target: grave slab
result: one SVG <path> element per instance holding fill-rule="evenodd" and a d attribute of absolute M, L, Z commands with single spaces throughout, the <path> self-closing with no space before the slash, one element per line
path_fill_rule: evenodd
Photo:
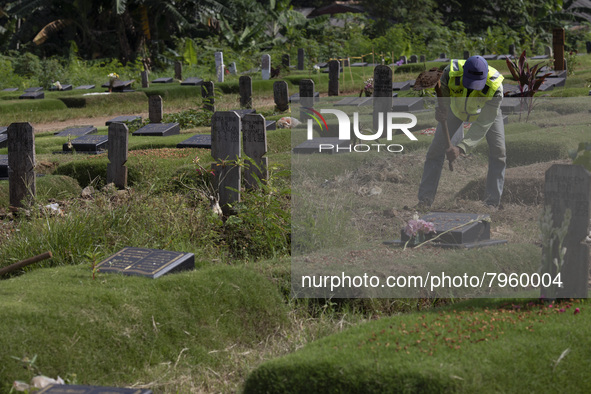
<path fill-rule="evenodd" d="M 352 67 L 363 67 L 367 66 L 368 63 L 366 62 L 357 62 L 350 65 Z"/>
<path fill-rule="evenodd" d="M 177 144 L 176 148 L 198 148 L 211 149 L 211 134 L 198 134 L 188 138 L 188 139 Z"/>
<path fill-rule="evenodd" d="M 392 111 L 397 112 L 412 112 L 422 110 L 424 109 L 423 99 L 419 97 L 398 97 L 393 99 Z"/>
<path fill-rule="evenodd" d="M 80 85 L 75 88 L 75 90 L 90 90 L 95 88 L 97 86 L 93 85 Z"/>
<path fill-rule="evenodd" d="M 7 133 L 8 127 L 6 126 L 0 126 L 0 134 L 5 134 Z"/>
<path fill-rule="evenodd" d="M 178 123 L 150 123 L 136 131 L 131 134 L 134 136 L 168 136 L 173 135 L 180 134 L 180 127 Z"/>
<path fill-rule="evenodd" d="M 158 78 L 152 81 L 152 83 L 171 83 L 173 82 L 173 78 L 171 77 L 161 77 L 163 78 Z"/>
<path fill-rule="evenodd" d="M 503 114 L 509 114 L 516 113 L 521 111 L 521 103 L 519 98 L 507 98 L 507 97 L 502 100 L 501 107 L 500 107 Z"/>
<path fill-rule="evenodd" d="M 257 110 L 253 109 L 237 109 L 231 111 L 235 112 L 242 118 L 246 115 L 251 114 L 255 114 Z"/>
<path fill-rule="evenodd" d="M 43 91 L 43 88 L 41 87 L 31 87 L 26 89 L 25 88 L 24 92 L 36 92 Z"/>
<path fill-rule="evenodd" d="M 392 90 L 397 91 L 410 90 L 411 86 L 411 82 L 414 82 L 410 80 L 409 81 L 399 82 L 393 82 L 392 85 Z"/>
<path fill-rule="evenodd" d="M 55 86 L 52 86 L 48 89 L 51 91 L 68 91 L 72 90 L 72 85 L 70 84 L 62 84 L 59 89 Z"/>
<path fill-rule="evenodd" d="M 488 55 L 483 55 L 482 57 L 486 60 L 488 61 L 492 60 L 496 60 L 498 57 L 498 55 L 490 54 Z"/>
<path fill-rule="evenodd" d="M 328 63 L 327 62 L 323 62 L 321 63 L 317 63 L 316 66 L 320 68 L 324 68 L 328 66 Z"/>
<path fill-rule="evenodd" d="M 194 255 L 191 253 L 185 253 L 163 250 L 131 247 L 127 247 L 97 264 L 98 272 L 119 273 L 127 275 L 144 276 L 155 279 L 163 275 L 175 272 L 194 269 Z"/>
<path fill-rule="evenodd" d="M 449 62 L 452 60 L 448 58 L 438 58 L 433 60 L 435 62 Z"/>
<path fill-rule="evenodd" d="M 42 91 L 33 91 L 31 92 L 27 92 L 18 97 L 20 98 L 18 99 L 44 99 L 44 92 Z"/>
<path fill-rule="evenodd" d="M 9 170 L 8 163 L 8 155 L 0 155 L 0 179 L 4 179 L 2 180 L 8 179 L 8 168 Z"/>
<path fill-rule="evenodd" d="M 97 128 L 93 126 L 81 126 L 83 127 L 69 128 L 53 134 L 57 137 L 66 137 L 70 136 L 74 137 L 78 137 L 86 135 L 91 134 L 97 133 Z"/>
<path fill-rule="evenodd" d="M 550 73 L 546 78 L 559 78 L 566 79 L 567 77 L 567 70 L 560 70 L 556 71 L 550 70 L 540 70 L 536 75 L 537 77 L 541 77 L 545 74 Z"/>
<path fill-rule="evenodd" d="M 334 104 L 334 106 L 354 106 L 358 107 L 367 105 L 371 105 L 373 97 L 347 97 Z"/>
<path fill-rule="evenodd" d="M 299 103 L 300 99 L 300 94 L 298 93 L 292 94 L 289 98 L 290 103 Z M 320 99 L 319 92 L 314 92 L 314 101 L 318 102 Z"/>
<path fill-rule="evenodd" d="M 100 153 L 106 150 L 108 146 L 108 135 L 84 135 L 73 140 L 68 143 L 63 143 L 63 152 L 72 152 L 72 150 L 78 152 L 89 153 L 93 154 Z M 71 143 L 72 148 L 68 147 Z"/>
<path fill-rule="evenodd" d="M 118 80 L 113 83 L 113 91 L 116 92 L 128 92 L 134 91 L 130 89 L 130 88 L 132 84 L 135 80 L 131 80 L 123 81 Z M 109 88 L 109 82 L 108 82 L 100 86 L 105 88 Z"/>
<path fill-rule="evenodd" d="M 506 243 L 506 240 L 496 240 L 490 239 L 490 219 L 489 215 L 466 213 L 457 213 L 431 212 L 419 218 L 425 221 L 435 224 L 436 234 L 426 234 L 426 240 L 431 239 L 442 233 L 447 232 L 431 242 L 432 245 L 447 248 L 474 248 L 502 244 Z M 394 241 L 384 242 L 387 244 L 405 245 L 409 238 L 402 227 L 400 232 L 401 236 L 400 241 Z M 410 240 L 409 245 L 413 242 Z"/>
<path fill-rule="evenodd" d="M 202 84 L 203 83 L 203 79 L 202 78 L 192 77 L 187 77 L 183 82 L 182 80 L 181 85 L 186 86 L 197 86 Z"/>
<path fill-rule="evenodd" d="M 138 120 L 142 121 L 140 116 L 130 115 L 122 115 L 124 116 L 119 116 L 112 119 L 106 122 L 106 126 L 110 125 L 112 123 L 117 122 L 121 123 L 130 122 L 137 120 Z"/>
<path fill-rule="evenodd" d="M 128 388 L 107 387 L 101 386 L 70 385 L 69 385 L 50 385 L 36 392 L 38 394 L 153 394 L 152 390 L 148 389 Z"/>
<path fill-rule="evenodd" d="M 19 90 L 19 88 L 6 88 L 1 91 L 8 92 L 14 92 Z"/>
<path fill-rule="evenodd" d="M 536 55 L 538 56 L 534 56 L 529 59 L 533 59 L 538 60 L 541 59 L 548 59 L 549 57 L 549 55 Z"/>
<path fill-rule="evenodd" d="M 339 153 L 339 149 L 342 152 L 346 152 L 349 150 L 344 150 L 345 147 L 349 147 L 351 145 L 351 141 L 347 140 L 341 140 L 335 137 L 318 137 L 311 140 L 306 141 L 293 148 L 293 153 L 300 154 L 304 154 L 321 153 L 332 154 Z M 320 149 L 322 144 L 322 151 Z"/>
<path fill-rule="evenodd" d="M 7 140 L 8 138 L 6 133 L 2 134 L 0 134 L 0 148 L 4 148 L 7 147 Z"/>
<path fill-rule="evenodd" d="M 267 131 L 272 130 L 276 130 L 276 121 L 272 120 L 266 120 L 266 129 Z"/>
<path fill-rule="evenodd" d="M 512 59 L 516 58 L 513 55 L 509 54 L 505 54 L 504 55 L 500 55 L 495 59 L 497 60 L 501 60 Z"/>

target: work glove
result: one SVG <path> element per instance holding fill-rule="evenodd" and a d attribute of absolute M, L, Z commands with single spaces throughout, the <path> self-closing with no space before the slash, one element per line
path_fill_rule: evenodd
<path fill-rule="evenodd" d="M 435 117 L 438 122 L 443 123 L 447 121 L 447 107 L 445 106 L 440 106 L 437 106 L 435 112 Z"/>
<path fill-rule="evenodd" d="M 461 149 L 460 148 L 456 146 L 452 146 L 446 151 L 446 155 L 449 162 L 451 163 L 459 157 L 461 153 L 463 153 Z"/>

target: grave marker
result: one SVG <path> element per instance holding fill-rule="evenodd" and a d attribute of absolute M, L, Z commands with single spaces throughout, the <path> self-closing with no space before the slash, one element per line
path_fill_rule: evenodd
<path fill-rule="evenodd" d="M 249 76 L 240 76 L 239 81 L 240 107 L 245 108 L 252 108 L 252 78 Z"/>
<path fill-rule="evenodd" d="M 591 54 L 591 41 L 586 41 L 586 48 L 587 54 Z"/>
<path fill-rule="evenodd" d="M 265 80 L 269 80 L 271 75 L 271 59 L 270 55 L 267 54 L 263 54 L 261 60 L 261 67 L 262 79 Z"/>
<path fill-rule="evenodd" d="M 463 57 L 466 61 L 470 56 L 470 52 L 466 50 L 464 51 L 463 52 Z"/>
<path fill-rule="evenodd" d="M 215 52 L 215 61 L 216 71 L 217 81 L 220 82 L 224 82 L 224 69 L 223 56 L 223 52 Z"/>
<path fill-rule="evenodd" d="M 211 149 L 212 143 L 211 134 L 197 134 L 177 144 L 177 148 L 198 148 Z"/>
<path fill-rule="evenodd" d="M 0 126 L 0 134 L 5 134 L 7 133 L 8 127 L 6 126 Z"/>
<path fill-rule="evenodd" d="M 551 47 L 547 45 L 543 47 L 545 51 L 544 56 L 548 57 L 552 57 L 553 55 L 552 51 L 552 47 Z"/>
<path fill-rule="evenodd" d="M 426 56 L 424 55 L 420 55 L 420 62 L 423 63 L 426 61 Z"/>
<path fill-rule="evenodd" d="M 8 155 L 0 155 L 0 179 L 4 179 L 2 180 L 8 179 L 9 170 L 8 163 Z"/>
<path fill-rule="evenodd" d="M 27 203 L 35 198 L 36 192 L 35 165 L 36 165 L 35 145 L 34 130 L 31 124 L 27 123 L 13 123 L 8 127 L 7 136 L 9 177 L 9 201 L 11 206 L 18 207 L 23 207 L 23 202 Z"/>
<path fill-rule="evenodd" d="M 98 154 L 103 152 L 108 146 L 108 135 L 85 135 L 77 138 L 73 140 L 63 144 L 62 151 L 68 153 L 74 151 L 82 153 L 93 154 Z"/>
<path fill-rule="evenodd" d="M 374 78 L 373 107 L 373 129 L 378 131 L 380 119 L 379 113 L 382 113 L 382 129 L 385 130 L 387 112 L 391 111 L 392 107 L 392 70 L 390 67 L 383 65 L 379 65 L 374 68 L 374 73 L 373 80 Z"/>
<path fill-rule="evenodd" d="M 423 98 L 419 97 L 397 97 L 391 101 L 391 111 L 396 112 L 414 112 L 419 111 L 424 109 Z"/>
<path fill-rule="evenodd" d="M 152 81 L 154 83 L 171 83 L 173 82 L 173 78 L 169 77 L 160 77 L 162 78 L 158 78 Z"/>
<path fill-rule="evenodd" d="M 43 91 L 43 87 L 29 87 L 31 88 L 27 88 L 23 91 L 26 92 L 38 92 Z"/>
<path fill-rule="evenodd" d="M 4 134 L 0 134 L 0 148 L 3 148 L 7 146 L 8 144 L 8 137 L 6 133 Z"/>
<path fill-rule="evenodd" d="M 516 49 L 515 44 L 510 44 L 509 47 L 509 54 L 514 57 L 516 56 Z"/>
<path fill-rule="evenodd" d="M 310 108 L 314 106 L 314 95 L 315 85 L 313 80 L 309 79 L 300 80 L 299 91 L 299 96 L 301 107 L 310 107 Z M 301 109 L 300 110 L 300 119 L 302 123 L 306 121 L 310 118 L 307 112 Z"/>
<path fill-rule="evenodd" d="M 130 115 L 121 115 L 123 116 L 118 116 L 108 121 L 106 121 L 106 126 L 108 126 L 112 123 L 121 123 L 132 122 L 137 120 L 141 121 L 141 117 L 140 116 Z"/>
<path fill-rule="evenodd" d="M 178 123 L 149 123 L 131 134 L 134 136 L 167 136 L 180 134 L 180 127 Z"/>
<path fill-rule="evenodd" d="M 149 87 L 148 72 L 145 70 L 141 72 L 141 78 L 142 88 L 147 88 Z"/>
<path fill-rule="evenodd" d="M 212 80 L 208 82 L 203 82 L 201 86 L 201 90 L 203 101 L 203 109 L 213 112 L 215 111 L 214 84 Z"/>
<path fill-rule="evenodd" d="M 268 181 L 268 157 L 263 157 L 267 152 L 267 146 L 266 123 L 265 118 L 259 114 L 253 114 L 249 115 L 245 115 L 242 121 L 243 147 L 244 154 L 251 159 L 251 163 L 244 169 L 245 184 L 247 188 L 252 189 L 257 188 L 256 178 L 263 182 Z M 255 165 L 251 164 L 253 161 Z"/>
<path fill-rule="evenodd" d="M 182 63 L 179 61 L 175 61 L 174 66 L 174 71 L 175 73 L 174 78 L 178 80 L 183 80 L 182 75 Z"/>
<path fill-rule="evenodd" d="M 182 84 L 180 85 L 187 86 L 197 86 L 202 84 L 203 83 L 203 79 L 196 77 L 189 77 L 180 83 Z"/>
<path fill-rule="evenodd" d="M 1 91 L 8 92 L 14 92 L 19 90 L 19 88 L 6 88 Z"/>
<path fill-rule="evenodd" d="M 336 60 L 332 60 L 328 62 L 329 79 L 328 86 L 328 96 L 339 96 L 339 85 L 340 67 L 340 62 Z"/>
<path fill-rule="evenodd" d="M 114 273 L 118 273 L 126 275 L 143 276 L 155 279 L 167 274 L 182 271 L 195 269 L 194 256 L 192 253 L 185 253 L 154 249 L 127 247 L 97 264 L 96 268 L 101 272 Z"/>
<path fill-rule="evenodd" d="M 289 98 L 288 89 L 288 85 L 286 81 L 276 81 L 273 85 L 274 102 L 278 110 L 283 112 L 289 110 L 289 104 L 288 102 Z"/>
<path fill-rule="evenodd" d="M 560 298 L 586 298 L 588 293 L 589 253 L 589 246 L 584 242 L 589 232 L 589 224 L 591 208 L 591 175 L 584 167 L 575 165 L 555 164 L 545 172 L 544 198 L 546 207 L 551 207 L 553 227 L 558 229 L 562 224 L 566 210 L 570 209 L 572 215 L 566 236 L 562 246 L 567 248 L 561 272 L 561 278 L 565 287 L 558 289 L 556 296 Z M 553 250 L 553 257 L 558 257 L 558 250 Z M 545 289 L 542 289 L 542 295 L 547 294 Z"/>
<path fill-rule="evenodd" d="M 219 205 L 225 213 L 229 210 L 229 205 L 240 201 L 240 191 L 241 178 L 240 167 L 235 164 L 235 160 L 241 157 L 240 141 L 241 119 L 239 115 L 232 111 L 226 112 L 215 112 L 212 118 L 211 134 L 212 138 L 212 157 L 217 161 L 211 165 L 214 172 L 214 184 L 219 194 Z"/>
<path fill-rule="evenodd" d="M 78 137 L 86 135 L 91 134 L 97 133 L 97 128 L 93 126 L 82 126 L 84 127 L 70 128 L 61 131 L 54 134 L 57 137 Z"/>
<path fill-rule="evenodd" d="M 407 57 L 403 55 L 403 56 L 400 57 L 399 61 L 402 61 L 402 64 L 407 64 L 408 62 Z"/>
<path fill-rule="evenodd" d="M 95 85 L 81 85 L 77 87 L 76 86 L 75 90 L 90 90 L 95 88 Z"/>
<path fill-rule="evenodd" d="M 290 67 L 290 55 L 288 54 L 283 54 L 282 57 L 282 66 L 287 69 L 291 68 Z"/>
<path fill-rule="evenodd" d="M 33 91 L 29 92 L 26 92 L 20 96 L 19 95 L 19 99 L 44 99 L 44 92 L 42 91 Z"/>
<path fill-rule="evenodd" d="M 415 54 L 411 55 L 409 59 L 409 63 L 413 64 L 418 62 L 418 58 L 417 55 L 413 55 Z"/>
<path fill-rule="evenodd" d="M 158 123 L 162 122 L 163 114 L 163 102 L 161 96 L 157 95 L 149 96 L 149 119 L 151 123 Z"/>
<path fill-rule="evenodd" d="M 554 28 L 553 31 L 553 41 L 554 63 L 554 70 L 566 70 L 564 59 L 565 32 L 564 28 Z"/>
<path fill-rule="evenodd" d="M 303 48 L 299 48 L 298 51 L 298 60 L 297 69 L 300 70 L 304 70 L 305 56 L 305 52 Z"/>
<path fill-rule="evenodd" d="M 228 69 L 231 75 L 237 75 L 237 69 L 236 64 L 237 63 L 233 62 L 229 65 Z"/>
<path fill-rule="evenodd" d="M 108 158 L 110 163 L 107 164 L 107 183 L 114 183 L 118 189 L 125 189 L 127 186 L 127 168 L 125 165 L 128 159 L 128 139 L 129 131 L 126 125 L 121 123 L 112 123 L 108 129 Z"/>

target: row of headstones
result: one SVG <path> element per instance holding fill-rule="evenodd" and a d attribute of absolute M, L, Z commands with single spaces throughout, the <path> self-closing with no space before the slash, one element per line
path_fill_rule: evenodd
<path fill-rule="evenodd" d="M 274 102 L 278 110 L 282 112 L 289 110 L 289 100 L 288 85 L 286 81 L 275 81 L 273 85 Z M 240 108 L 252 108 L 253 104 L 252 97 L 253 97 L 252 78 L 249 76 L 241 76 L 239 79 Z M 201 86 L 204 105 L 204 109 L 215 112 L 215 106 L 214 83 L 212 80 L 207 82 L 203 82 Z"/>

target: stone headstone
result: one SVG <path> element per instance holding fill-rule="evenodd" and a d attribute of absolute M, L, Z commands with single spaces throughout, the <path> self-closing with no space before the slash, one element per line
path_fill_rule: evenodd
<path fill-rule="evenodd" d="M 9 177 L 9 204 L 15 207 L 21 207 L 25 204 L 28 204 L 36 195 L 36 185 L 35 172 L 36 160 L 34 130 L 31 124 L 27 123 L 12 123 L 8 128 L 7 137 Z"/>
<path fill-rule="evenodd" d="M 440 59 L 444 59 L 446 58 L 446 54 L 444 53 L 440 53 L 439 57 Z"/>
<path fill-rule="evenodd" d="M 332 60 L 328 62 L 328 71 L 329 75 L 328 88 L 328 96 L 339 96 L 339 85 L 340 67 L 340 62 L 336 60 Z"/>
<path fill-rule="evenodd" d="M 423 63 L 427 60 L 426 59 L 425 55 L 420 55 L 420 62 Z"/>
<path fill-rule="evenodd" d="M 347 152 L 351 152 L 351 141 L 347 140 L 341 140 L 336 137 L 317 137 L 311 140 L 308 140 L 293 148 L 293 153 L 300 154 L 307 154 L 318 153 L 331 154 Z"/>
<path fill-rule="evenodd" d="M 197 86 L 202 84 L 203 83 L 203 79 L 196 77 L 187 77 L 183 82 L 182 80 L 181 85 L 186 86 Z"/>
<path fill-rule="evenodd" d="M 216 187 L 219 194 L 219 204 L 222 209 L 227 212 L 229 205 L 240 201 L 240 191 L 241 178 L 240 167 L 235 164 L 235 160 L 239 159 L 241 156 L 240 142 L 241 119 L 239 115 L 232 111 L 226 112 L 215 112 L 212 118 L 211 134 L 212 138 L 212 157 L 217 161 L 211 165 L 214 172 L 214 187 Z"/>
<path fill-rule="evenodd" d="M 299 95 L 300 103 L 302 107 L 314 107 L 314 95 L 315 85 L 313 80 L 309 79 L 301 79 L 299 87 Z M 309 117 L 306 111 L 300 109 L 300 119 L 302 122 L 306 121 Z"/>
<path fill-rule="evenodd" d="M 368 63 L 366 62 L 355 62 L 357 63 L 353 63 L 352 62 L 351 67 L 363 67 L 367 66 Z"/>
<path fill-rule="evenodd" d="M 490 239 L 490 217 L 487 215 L 467 213 L 455 213 L 431 212 L 419 218 L 435 225 L 436 234 L 427 234 L 425 239 L 430 239 L 439 234 L 443 234 L 435 240 L 433 240 L 432 245 L 457 248 L 470 248 L 501 244 L 506 243 L 506 240 L 494 240 Z M 404 244 L 410 239 L 401 228 L 401 243 Z"/>
<path fill-rule="evenodd" d="M 141 117 L 140 116 L 130 115 L 121 115 L 123 116 L 118 116 L 110 120 L 106 121 L 106 126 L 108 126 L 112 123 L 123 123 L 132 122 L 137 120 L 141 121 Z"/>
<path fill-rule="evenodd" d="M 403 56 L 400 57 L 399 61 L 402 61 L 402 64 L 407 64 L 408 62 L 407 57 L 403 55 Z"/>
<path fill-rule="evenodd" d="M 177 148 L 198 148 L 211 149 L 212 143 L 211 134 L 197 134 L 177 144 Z"/>
<path fill-rule="evenodd" d="M 233 62 L 228 66 L 229 73 L 233 75 L 237 75 L 237 69 L 236 64 L 237 63 Z"/>
<path fill-rule="evenodd" d="M 215 52 L 215 62 L 217 81 L 220 82 L 224 82 L 224 69 L 223 56 L 223 52 Z"/>
<path fill-rule="evenodd" d="M 273 85 L 274 101 L 277 108 L 281 112 L 289 110 L 289 104 L 288 100 L 289 98 L 288 89 L 288 85 L 286 81 L 276 81 Z"/>
<path fill-rule="evenodd" d="M 77 87 L 76 86 L 75 90 L 90 90 L 95 88 L 97 86 L 93 85 L 81 85 Z"/>
<path fill-rule="evenodd" d="M 240 107 L 245 108 L 252 108 L 252 78 L 249 76 L 241 76 L 239 79 L 239 87 L 240 103 Z"/>
<path fill-rule="evenodd" d="M 512 56 L 516 56 L 516 49 L 515 44 L 510 44 L 509 47 L 509 54 Z"/>
<path fill-rule="evenodd" d="M 8 179 L 9 168 L 8 165 L 8 155 L 0 155 L 0 179 L 4 180 Z"/>
<path fill-rule="evenodd" d="M 242 118 L 246 115 L 257 113 L 255 109 L 237 109 L 235 110 L 231 110 L 240 116 L 240 118 Z"/>
<path fill-rule="evenodd" d="M 97 133 L 97 128 L 93 126 L 85 126 L 81 127 L 69 128 L 53 134 L 57 137 L 78 137 L 86 135 L 91 134 Z"/>
<path fill-rule="evenodd" d="M 551 57 L 553 56 L 552 49 L 552 47 L 546 45 L 545 47 L 544 45 L 544 56 Z"/>
<path fill-rule="evenodd" d="M 121 123 L 112 123 L 108 129 L 108 156 L 109 162 L 107 165 L 107 183 L 114 183 L 118 189 L 125 189 L 127 186 L 127 168 L 125 164 L 128 158 L 128 141 L 129 131 L 126 125 Z"/>
<path fill-rule="evenodd" d="M 188 270 L 193 270 L 195 266 L 193 253 L 186 253 L 162 250 L 131 247 L 127 247 L 97 264 L 96 268 L 99 272 L 116 273 L 127 275 L 143 276 L 155 279 L 167 274 Z"/>
<path fill-rule="evenodd" d="M 268 157 L 263 157 L 267 152 L 267 146 L 266 123 L 265 118 L 259 114 L 245 115 L 242 121 L 243 149 L 244 154 L 249 158 L 251 163 L 245 167 L 244 172 L 245 184 L 247 188 L 252 189 L 257 188 L 257 179 L 265 183 L 268 179 Z"/>
<path fill-rule="evenodd" d="M 378 114 L 382 112 L 382 125 L 386 125 L 386 115 L 392 108 L 392 70 L 390 67 L 383 65 L 379 65 L 374 68 L 374 73 L 373 78 L 374 82 L 373 103 L 373 129 L 378 131 L 379 127 L 380 118 Z"/>
<path fill-rule="evenodd" d="M 31 92 L 27 92 L 18 97 L 20 98 L 18 99 L 44 99 L 44 92 L 42 91 L 33 91 Z"/>
<path fill-rule="evenodd" d="M 152 81 L 152 83 L 171 83 L 173 82 L 173 78 L 169 77 L 160 77 L 162 78 L 158 78 Z"/>
<path fill-rule="evenodd" d="M 565 31 L 563 28 L 562 28 L 553 28 L 553 41 L 554 63 L 554 70 L 566 70 L 566 66 L 564 62 Z"/>
<path fill-rule="evenodd" d="M 413 63 L 413 64 L 418 62 L 418 59 L 417 55 L 411 55 L 409 59 L 409 63 Z"/>
<path fill-rule="evenodd" d="M 291 65 L 290 64 L 290 55 L 288 54 L 283 54 L 282 57 L 282 66 L 287 69 L 289 69 Z"/>
<path fill-rule="evenodd" d="M 591 41 L 586 41 L 586 50 L 587 54 L 591 54 Z"/>
<path fill-rule="evenodd" d="M 215 84 L 211 81 L 207 82 L 203 82 L 201 86 L 201 90 L 203 101 L 203 109 L 213 112 L 215 111 L 214 85 Z"/>
<path fill-rule="evenodd" d="M 151 123 L 158 123 L 162 122 L 163 114 L 163 101 L 161 96 L 157 95 L 149 96 L 149 119 Z"/>
<path fill-rule="evenodd" d="M 148 72 L 145 70 L 141 72 L 141 78 L 142 88 L 148 88 L 149 86 Z"/>
<path fill-rule="evenodd" d="M 68 142 L 63 144 L 62 152 L 70 152 L 74 151 L 83 153 L 96 154 L 104 152 L 108 147 L 108 135 L 85 135 L 74 139 Z M 123 124 L 121 123 L 114 123 L 111 125 L 119 124 Z"/>
<path fill-rule="evenodd" d="M 303 48 L 299 48 L 298 51 L 298 60 L 297 69 L 300 70 L 304 70 L 305 62 L 305 51 Z"/>
<path fill-rule="evenodd" d="M 180 134 L 180 127 L 178 123 L 149 123 L 131 134 L 134 136 L 167 136 Z"/>
<path fill-rule="evenodd" d="M 265 80 L 269 80 L 271 76 L 271 59 L 270 55 L 266 54 L 263 54 L 261 58 L 261 67 L 262 79 Z"/>
<path fill-rule="evenodd" d="M 183 80 L 182 75 L 182 63 L 179 61 L 175 61 L 174 66 L 174 71 L 175 73 L 174 78 L 178 80 Z"/>
<path fill-rule="evenodd" d="M 581 166 L 561 164 L 555 164 L 546 171 L 545 178 L 544 194 L 545 206 L 550 207 L 552 213 L 553 227 L 557 228 L 562 225 L 566 210 L 570 209 L 572 215 L 566 236 L 562 245 L 566 248 L 566 253 L 561 271 L 561 279 L 564 285 L 562 289 L 558 289 L 557 297 L 564 298 L 586 298 L 588 294 L 589 254 L 589 246 L 584 242 L 589 233 L 589 229 L 591 206 L 591 174 Z M 556 249 L 553 253 L 553 257 L 559 256 Z M 545 294 L 544 288 L 541 295 Z"/>
<path fill-rule="evenodd" d="M 470 52 L 466 50 L 464 51 L 463 52 L 463 59 L 465 59 L 465 60 L 469 58 L 470 56 Z"/>

